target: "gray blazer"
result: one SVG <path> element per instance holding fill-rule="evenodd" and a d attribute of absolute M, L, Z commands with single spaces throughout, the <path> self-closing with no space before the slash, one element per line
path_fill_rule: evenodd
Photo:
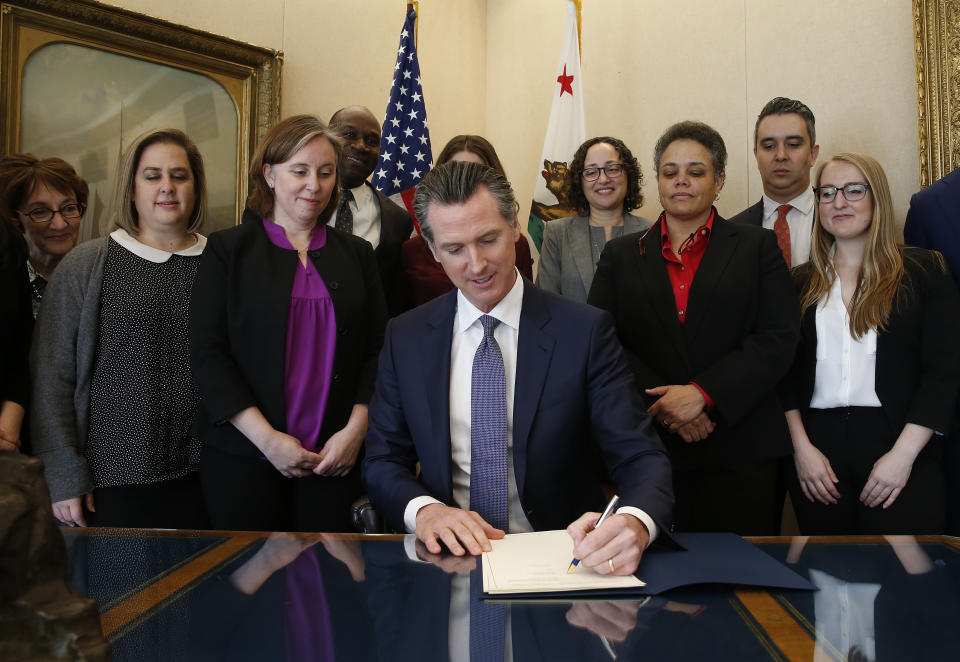
<path fill-rule="evenodd" d="M 545 226 L 536 282 L 538 287 L 582 303 L 586 303 L 596 267 L 592 256 L 588 216 L 575 216 L 549 221 Z M 627 213 L 623 217 L 623 235 L 644 231 L 652 225 L 652 221 Z"/>

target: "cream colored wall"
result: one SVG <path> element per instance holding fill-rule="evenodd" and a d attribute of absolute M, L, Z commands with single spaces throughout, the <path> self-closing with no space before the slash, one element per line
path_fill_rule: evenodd
<path fill-rule="evenodd" d="M 401 0 L 172 0 L 157 3 L 152 0 L 119 0 L 109 4 L 267 48 L 284 52 L 281 107 L 282 114 L 313 113 L 325 119 L 340 107 L 353 104 L 367 105 L 378 118 L 384 116 L 406 4 Z M 485 0 L 425 0 L 421 4 L 418 45 L 431 140 L 436 152 L 456 133 L 484 133 L 486 126 L 484 102 L 485 76 Z"/>
<path fill-rule="evenodd" d="M 889 175 L 897 213 L 902 221 L 911 193 L 919 188 L 911 3 L 901 0 L 802 0 L 688 0 L 680 4 L 657 0 L 584 0 L 582 46 L 587 136 L 607 133 L 624 138 L 647 172 L 647 201 L 641 213 L 651 218 L 659 212 L 650 156 L 656 138 L 673 120 L 703 119 L 722 132 L 730 153 L 727 182 L 718 204 L 721 214 L 732 215 L 760 197 L 762 191 L 751 151 L 754 120 L 763 104 L 776 95 L 803 99 L 815 111 L 822 156 L 844 150 L 864 151 L 879 159 Z M 421 0 L 419 51 L 434 152 L 456 133 L 483 133 L 496 145 L 525 210 L 533 189 L 552 96 L 565 0 Z M 383 115 L 404 7 L 402 0 L 171 0 L 159 5 L 151 0 L 122 0 L 122 7 L 285 52 L 282 113 L 313 112 L 325 117 L 345 104 L 360 103 Z"/>
<path fill-rule="evenodd" d="M 697 118 L 712 125 L 724 136 L 729 152 L 727 182 L 717 206 L 722 214 L 730 216 L 761 198 L 762 189 L 752 151 L 754 120 L 764 104 L 776 95 L 803 99 L 814 110 L 822 156 L 846 150 L 862 151 L 877 157 L 887 172 L 901 223 L 912 193 L 919 188 L 912 18 L 910 3 L 903 0 L 806 0 L 799 2 L 760 0 L 688 0 L 682 3 L 665 3 L 660 0 L 583 0 L 582 55 L 587 136 L 607 134 L 623 138 L 640 161 L 646 176 L 646 202 L 640 213 L 653 219 L 659 212 L 651 155 L 656 138 L 671 122 Z M 559 39 L 564 21 L 563 0 L 486 0 L 491 49 L 487 53 L 487 133 L 500 152 L 523 201 L 532 194 L 552 94 L 559 46 L 543 47 L 542 40 Z"/>

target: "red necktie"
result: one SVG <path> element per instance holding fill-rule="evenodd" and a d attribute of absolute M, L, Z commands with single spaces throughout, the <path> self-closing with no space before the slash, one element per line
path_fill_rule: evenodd
<path fill-rule="evenodd" d="M 792 208 L 791 205 L 786 204 L 777 207 L 778 216 L 774 224 L 773 228 L 777 236 L 778 244 L 788 268 L 791 266 L 791 240 L 789 227 L 786 219 L 788 211 Z"/>

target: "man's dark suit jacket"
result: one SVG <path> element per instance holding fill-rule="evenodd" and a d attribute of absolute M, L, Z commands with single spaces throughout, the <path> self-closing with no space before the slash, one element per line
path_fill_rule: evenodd
<path fill-rule="evenodd" d="M 718 424 L 712 434 L 701 442 L 687 444 L 677 435 L 660 429 L 675 468 L 684 470 L 756 462 L 783 456 L 793 452 L 787 426 L 774 389 L 790 368 L 799 334 L 799 304 L 774 232 L 749 225 L 731 223 L 716 215 L 712 233 L 691 287 L 684 325 L 679 322 L 673 292 L 662 253 L 660 224 L 656 224 L 641 241 L 634 235 L 609 242 L 602 255 L 587 302 L 613 313 L 619 336 L 641 388 L 696 382 L 713 400 L 715 408 L 709 415 Z"/>
<path fill-rule="evenodd" d="M 258 457 L 262 454 L 237 428 L 224 422 L 236 413 L 250 406 L 257 406 L 275 430 L 287 430 L 284 382 L 286 335 L 291 292 L 298 261 L 297 252 L 273 245 L 257 215 L 246 209 L 241 225 L 211 234 L 202 257 L 191 300 L 191 353 L 193 376 L 202 397 L 199 425 L 203 441 L 234 455 Z M 355 404 L 367 403 L 372 393 L 386 315 L 376 265 L 369 242 L 327 226 L 327 244 L 308 254 L 330 293 L 338 332 L 331 383 L 320 436 L 324 441 L 345 425 Z"/>
<path fill-rule="evenodd" d="M 908 421 L 943 433 L 949 430 L 960 383 L 960 299 L 955 285 L 930 251 L 907 248 L 904 255 L 905 277 L 886 329 L 877 333 L 875 389 L 891 427 L 899 431 Z M 804 310 L 800 342 L 792 370 L 779 390 L 784 410 L 797 409 L 806 416 L 814 389 L 817 359 L 816 304 Z M 808 263 L 792 272 L 800 292 L 812 276 L 813 266 Z"/>
<path fill-rule="evenodd" d="M 645 411 L 608 314 L 537 289 L 525 280 L 517 357 L 513 423 L 513 455 L 515 476 L 523 509 L 531 525 L 538 530 L 563 528 L 588 510 L 602 510 L 605 501 L 597 468 L 597 448 L 621 497 L 621 506 L 636 506 L 649 514 L 663 531 L 668 530 L 673 500 L 669 461 Z M 371 501 L 394 528 L 403 529 L 403 511 L 412 498 L 429 495 L 453 505 L 449 405 L 451 345 L 458 293 L 456 289 L 389 322 L 380 362 L 377 383 L 370 407 L 363 476 Z M 414 472 L 420 461 L 420 477 Z"/>
<path fill-rule="evenodd" d="M 960 169 L 957 169 L 918 193 L 912 196 L 904 227 L 904 237 L 907 244 L 914 246 L 940 251 L 944 256 L 958 287 L 960 287 Z"/>
<path fill-rule="evenodd" d="M 759 202 L 745 209 L 730 219 L 731 222 L 748 224 L 762 227 L 763 215 L 763 201 L 762 198 Z"/>
<path fill-rule="evenodd" d="M 407 210 L 399 206 L 379 191 L 368 182 L 363 183 L 375 192 L 380 211 L 381 229 L 379 243 L 375 250 L 378 267 L 389 314 L 394 316 L 405 310 L 406 293 L 402 291 L 401 246 L 411 236 L 413 229 L 412 217 Z"/>

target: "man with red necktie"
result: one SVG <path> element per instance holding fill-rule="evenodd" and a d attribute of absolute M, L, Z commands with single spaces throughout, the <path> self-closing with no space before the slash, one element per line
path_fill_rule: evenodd
<path fill-rule="evenodd" d="M 780 248 L 788 267 L 795 267 L 807 261 L 809 257 L 815 201 L 810 183 L 810 171 L 818 156 L 819 148 L 815 140 L 815 117 L 803 102 L 778 96 L 765 105 L 756 122 L 754 151 L 763 185 L 763 198 L 730 220 L 757 225 L 776 231 Z"/>

